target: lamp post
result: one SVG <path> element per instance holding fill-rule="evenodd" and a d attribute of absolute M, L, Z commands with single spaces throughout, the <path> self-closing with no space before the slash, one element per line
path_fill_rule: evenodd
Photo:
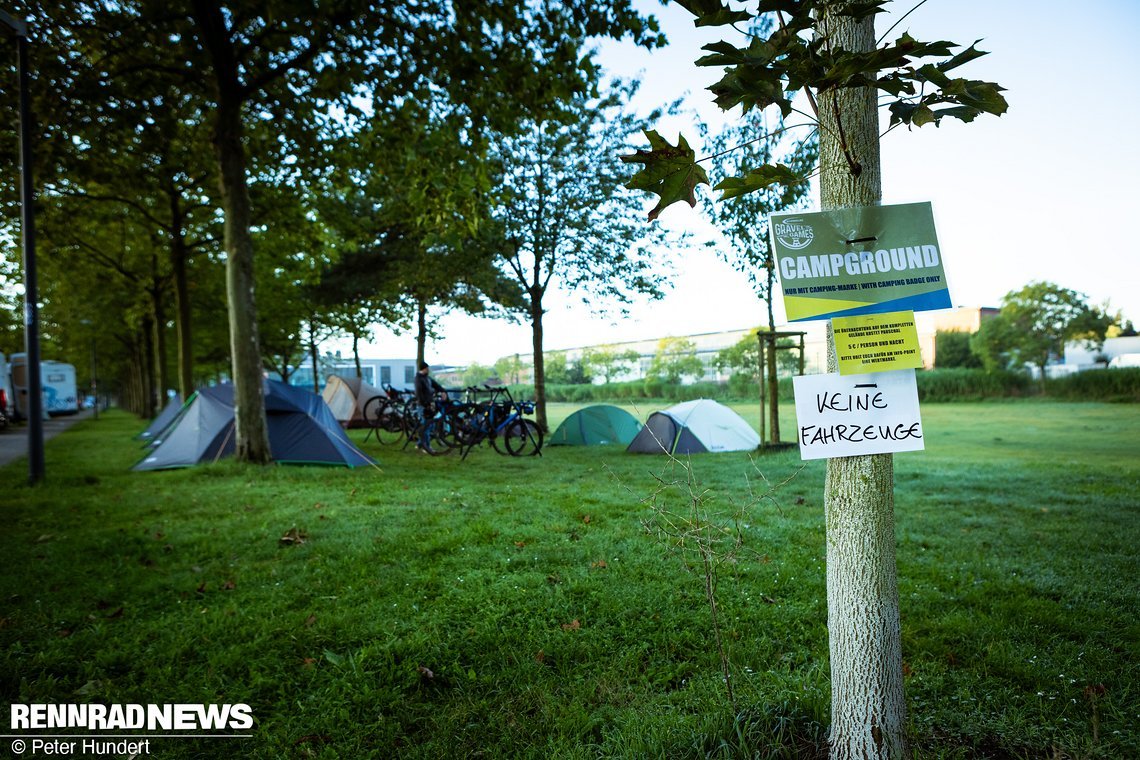
<path fill-rule="evenodd" d="M 28 48 L 26 24 L 0 10 L 0 21 L 10 27 L 17 39 L 19 88 L 20 161 L 21 169 L 21 225 L 23 249 L 25 285 L 25 347 L 27 362 L 29 482 L 33 485 L 43 480 L 45 474 L 42 381 L 39 330 L 37 270 L 35 256 L 34 213 L 34 189 L 32 179 L 33 156 L 32 151 Z"/>

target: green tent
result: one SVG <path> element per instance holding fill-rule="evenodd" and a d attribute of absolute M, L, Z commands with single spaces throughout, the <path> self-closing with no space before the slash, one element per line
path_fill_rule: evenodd
<path fill-rule="evenodd" d="M 633 415 L 618 407 L 610 405 L 592 405 L 577 411 L 570 415 L 555 431 L 548 441 L 548 445 L 590 445 L 617 444 L 628 445 L 643 426 Z"/>

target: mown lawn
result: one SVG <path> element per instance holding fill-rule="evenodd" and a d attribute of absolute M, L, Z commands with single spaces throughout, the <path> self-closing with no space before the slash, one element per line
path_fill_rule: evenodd
<path fill-rule="evenodd" d="M 152 741 L 152 757 L 535 758 L 824 757 L 829 705 L 822 503 L 823 463 L 801 463 L 796 453 L 695 455 L 690 469 L 615 449 L 548 448 L 540 458 L 510 459 L 482 449 L 463 461 L 365 444 L 380 469 L 250 468 L 225 463 L 176 472 L 130 473 L 141 452 L 131 437 L 146 425 L 114 411 L 48 442 L 48 483 L 28 489 L 24 461 L 0 469 L 4 481 L 0 629 L 0 687 L 5 702 L 249 703 L 257 720 L 251 739 L 169 739 Z M 1140 406 L 1025 402 L 923 405 L 927 451 L 896 456 L 898 553 L 910 730 L 916 758 L 1140 758 L 1140 560 Z M 735 532 L 720 544 L 717 601 L 736 705 L 728 700 L 701 569 L 659 529 L 692 516 L 691 491 L 700 494 L 700 515 Z M 573 407 L 555 405 L 554 424 Z M 795 431 L 789 408 L 784 436 Z"/>

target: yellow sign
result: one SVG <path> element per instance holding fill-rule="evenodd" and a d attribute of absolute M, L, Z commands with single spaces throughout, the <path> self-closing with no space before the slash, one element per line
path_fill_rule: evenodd
<path fill-rule="evenodd" d="M 905 369 L 914 369 L 923 367 L 913 311 L 905 311 L 852 317 L 836 317 L 832 321 L 840 374 L 847 375 Z"/>

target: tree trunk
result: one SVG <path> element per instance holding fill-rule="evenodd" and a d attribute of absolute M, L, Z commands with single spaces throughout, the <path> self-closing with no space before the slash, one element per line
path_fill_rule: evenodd
<path fill-rule="evenodd" d="M 235 455 L 239 462 L 266 463 L 271 460 L 263 393 L 262 366 L 255 299 L 253 242 L 249 231 L 251 216 L 239 103 L 226 103 L 224 97 L 218 108 L 215 140 L 225 215 L 226 279 L 235 408 Z"/>
<path fill-rule="evenodd" d="M 778 402 L 779 380 L 777 373 L 777 363 L 776 359 L 777 341 L 773 338 L 766 356 L 767 366 L 768 399 L 771 442 L 780 443 L 780 432 Z"/>
<path fill-rule="evenodd" d="M 246 95 L 241 85 L 232 36 L 220 6 L 207 0 L 197 0 L 193 3 L 196 28 L 202 45 L 210 56 L 217 93 L 213 142 L 219 169 L 218 179 L 225 217 L 226 281 L 235 409 L 235 457 L 240 462 L 267 463 L 271 459 L 263 392 L 262 365 L 254 290 L 254 251 L 250 232 L 251 212 L 246 170 L 242 108 Z"/>
<path fill-rule="evenodd" d="M 193 377 L 193 355 L 191 337 L 191 312 L 187 268 L 189 254 L 186 245 L 183 217 L 176 192 L 171 190 L 171 207 L 172 217 L 170 259 L 174 290 L 176 335 L 178 362 L 178 385 L 182 400 L 185 401 L 194 392 Z"/>
<path fill-rule="evenodd" d="M 893 510 L 893 460 L 890 454 L 828 459 L 825 487 L 828 617 L 832 694 L 831 760 L 899 759 L 906 755 L 905 712 Z M 876 94 L 871 88 L 821 92 L 819 96 L 821 179 L 821 206 L 823 210 L 880 204 L 881 192 Z M 873 16 L 860 21 L 831 17 L 820 23 L 821 33 L 830 36 L 830 46 L 866 52 L 875 46 Z M 838 371 L 833 335 L 828 327 L 828 369 Z"/>
<path fill-rule="evenodd" d="M 531 293 L 531 316 L 533 360 L 533 378 L 535 393 L 535 420 L 542 431 L 548 432 L 545 386 L 545 374 L 543 348 L 543 338 L 541 293 L 537 294 Z"/>
<path fill-rule="evenodd" d="M 169 385 L 169 380 L 167 372 L 167 355 L 166 322 L 162 288 L 156 284 L 151 289 L 152 302 L 154 321 L 154 347 L 155 385 L 154 392 L 156 407 L 159 411 L 165 407 L 167 389 Z"/>
<path fill-rule="evenodd" d="M 426 313 L 427 309 L 426 303 L 421 300 L 417 300 L 417 351 L 416 364 L 417 370 L 420 365 L 425 362 L 426 351 L 427 329 Z"/>
<path fill-rule="evenodd" d="M 361 360 L 359 352 L 359 333 L 354 329 L 352 332 L 352 349 L 356 376 L 359 380 L 363 378 L 363 374 Z"/>
<path fill-rule="evenodd" d="M 146 418 L 151 419 L 156 415 L 155 403 L 154 380 L 155 376 L 154 367 L 153 320 L 148 317 L 143 320 L 141 331 L 141 343 L 139 361 L 141 380 L 142 406 L 140 412 Z"/>
<path fill-rule="evenodd" d="M 313 393 L 320 395 L 319 372 L 319 366 L 318 347 L 316 337 L 316 332 L 312 321 L 310 319 L 309 326 L 309 346 L 313 377 Z"/>
<path fill-rule="evenodd" d="M 780 443 L 780 434 L 778 400 L 779 380 L 777 374 L 776 350 L 778 342 L 773 335 L 767 358 L 768 384 L 768 395 L 771 441 L 775 443 Z M 774 285 L 774 267 L 772 263 L 770 252 L 767 270 L 767 300 L 768 326 L 771 333 L 775 333 L 776 329 L 772 296 Z"/>

